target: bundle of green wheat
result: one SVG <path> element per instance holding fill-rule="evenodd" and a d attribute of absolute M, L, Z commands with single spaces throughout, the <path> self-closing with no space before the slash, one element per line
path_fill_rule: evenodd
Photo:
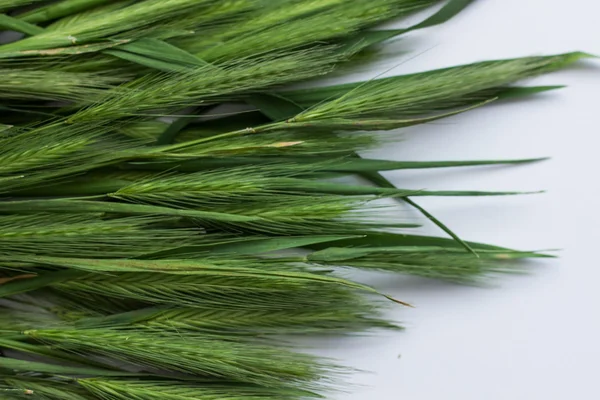
<path fill-rule="evenodd" d="M 265 335 L 353 333 L 373 328 L 398 329 L 380 315 L 388 300 L 375 289 L 340 277 L 339 268 L 376 269 L 470 283 L 489 273 L 514 271 L 514 260 L 544 255 L 463 241 L 414 201 L 417 196 L 479 196 L 512 194 L 463 191 L 416 191 L 394 187 L 377 173 L 386 170 L 527 163 L 535 160 L 409 162 L 360 158 L 358 153 L 390 139 L 379 132 L 432 121 L 476 108 L 503 98 L 533 94 L 552 87 L 516 87 L 512 82 L 562 68 L 587 55 L 578 53 L 487 62 L 350 84 L 293 89 L 288 84 L 313 80 L 377 56 L 376 49 L 383 41 L 449 20 L 473 0 L 297 0 L 0 0 L 0 24 L 6 32 L 0 50 L 0 350 L 0 395 L 1 399 L 122 400 L 300 399 L 323 396 L 344 372 L 344 368 L 264 339 Z M 419 210 L 453 238 L 422 237 L 408 234 L 415 224 L 381 218 L 381 198 L 394 198 Z M 442 8 L 418 25 L 402 30 L 376 30 L 377 25 L 443 4 Z M 344 184 L 332 178 L 360 175 L 375 184 Z M 219 111 L 240 103 L 247 105 L 243 112 Z"/>

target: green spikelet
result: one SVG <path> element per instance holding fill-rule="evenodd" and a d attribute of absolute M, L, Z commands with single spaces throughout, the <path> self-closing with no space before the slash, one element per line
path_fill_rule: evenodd
<path fill-rule="evenodd" d="M 518 87 L 515 82 L 561 69 L 590 56 L 581 52 L 483 62 L 411 74 L 336 85 L 318 85 L 316 80 L 378 57 L 377 47 L 387 40 L 448 21 L 474 0 L 140 0 L 66 0 L 47 2 L 32 0 L 0 0 L 0 29 L 14 32 L 0 44 L 0 399 L 81 400 L 298 400 L 323 397 L 340 386 L 349 369 L 293 347 L 295 336 L 368 334 L 373 327 L 396 333 L 402 328 L 385 318 L 385 308 L 411 305 L 354 280 L 348 270 L 381 271 L 472 284 L 502 273 L 522 272 L 521 259 L 549 257 L 534 251 L 521 251 L 464 241 L 413 199 L 420 196 L 501 196 L 521 193 L 460 190 L 414 190 L 395 187 L 378 173 L 392 170 L 527 164 L 541 159 L 410 162 L 361 158 L 359 152 L 385 146 L 397 137 L 391 130 L 431 122 L 507 99 L 537 94 L 560 86 Z M 452 238 L 425 237 L 410 234 L 420 221 L 403 219 L 391 200 L 401 201 L 416 209 Z M 380 29 L 381 24 L 436 8 L 438 12 L 405 29 Z M 371 182 L 352 183 L 357 176 Z"/>

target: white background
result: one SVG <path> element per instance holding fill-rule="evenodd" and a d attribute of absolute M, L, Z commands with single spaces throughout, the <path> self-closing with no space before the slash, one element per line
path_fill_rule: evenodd
<path fill-rule="evenodd" d="M 383 278 L 375 282 L 382 289 L 417 306 L 413 309 L 394 308 L 389 317 L 406 325 L 407 331 L 359 338 L 331 339 L 314 351 L 372 373 L 353 374 L 354 387 L 333 397 L 345 400 L 397 399 L 524 400 L 600 399 L 600 266 L 597 259 L 600 246 L 600 157 L 598 121 L 600 114 L 600 61 L 590 61 L 569 70 L 526 82 L 538 85 L 565 84 L 569 87 L 528 99 L 489 106 L 445 121 L 402 131 L 403 141 L 373 154 L 381 158 L 403 160 L 489 159 L 552 156 L 552 160 L 530 166 L 387 173 L 398 186 L 417 189 L 548 190 L 546 194 L 514 197 L 422 199 L 421 204 L 455 230 L 462 238 L 522 249 L 562 248 L 561 259 L 530 265 L 531 275 L 501 278 L 492 288 L 474 288 L 426 281 Z M 412 53 L 394 57 L 391 63 L 363 72 L 360 78 L 367 79 L 396 64 L 391 74 L 400 74 L 481 60 L 582 50 L 600 55 L 600 2 L 596 0 L 478 0 L 458 17 L 440 27 L 412 33 L 393 46 Z M 431 234 L 441 234 L 429 225 L 424 231 Z"/>

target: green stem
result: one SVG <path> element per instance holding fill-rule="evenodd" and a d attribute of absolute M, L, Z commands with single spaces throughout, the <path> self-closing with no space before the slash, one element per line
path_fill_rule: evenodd
<path fill-rule="evenodd" d="M 262 221 L 262 218 L 258 217 L 224 213 L 183 209 L 176 209 L 167 207 L 138 204 L 134 204 L 110 202 L 66 198 L 66 199 L 27 200 L 7 201 L 0 201 L 0 212 L 4 212 L 20 214 L 29 214 L 42 212 L 61 213 L 86 212 L 118 213 L 118 214 L 141 215 L 149 214 L 162 215 L 167 215 L 192 218 L 196 218 L 215 221 L 243 223 L 246 222 L 255 222 Z M 94 196 L 90 198 L 96 198 L 99 196 Z"/>
<path fill-rule="evenodd" d="M 225 133 L 208 137 L 176 144 L 164 147 L 158 147 L 153 150 L 150 150 L 149 153 L 166 153 L 196 146 L 196 145 L 215 140 L 217 140 L 249 134 L 261 133 L 282 128 L 289 124 L 286 122 L 279 122 L 277 123 L 273 123 L 260 126 L 256 128 L 248 128 Z"/>
<path fill-rule="evenodd" d="M 477 257 L 480 257 L 477 253 L 468 243 L 464 241 L 455 233 L 447 226 L 439 220 L 426 210 L 409 198 L 406 197 L 402 199 L 407 203 L 416 209 L 437 226 L 445 232 L 450 236 L 458 243 L 468 251 Z"/>
<path fill-rule="evenodd" d="M 31 23 L 39 23 L 48 21 L 78 13 L 105 3 L 107 3 L 111 0 L 64 0 L 57 3 L 50 4 L 46 6 L 38 8 L 26 13 L 20 15 L 18 19 Z"/>
<path fill-rule="evenodd" d="M 30 36 L 33 36 L 44 32 L 44 29 L 36 26 L 25 21 L 20 20 L 16 18 L 11 17 L 5 14 L 0 14 L 0 28 L 6 30 L 20 32 Z"/>

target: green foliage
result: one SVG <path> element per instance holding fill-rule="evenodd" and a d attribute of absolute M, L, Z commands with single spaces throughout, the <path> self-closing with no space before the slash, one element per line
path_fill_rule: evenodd
<path fill-rule="evenodd" d="M 112 400 L 128 400 L 133 397 L 151 400 L 214 400 L 227 399 L 236 400 L 241 399 L 248 400 L 262 400 L 275 399 L 288 400 L 300 398 L 310 398 L 317 397 L 313 393 L 298 390 L 265 388 L 254 386 L 211 384 L 199 385 L 182 382 L 163 380 L 120 380 L 87 379 L 78 381 L 81 385 L 101 399 Z"/>
<path fill-rule="evenodd" d="M 498 273 L 523 272 L 520 259 L 549 257 L 544 254 L 464 241 L 413 198 L 420 196 L 475 196 L 510 195 L 516 192 L 410 190 L 394 187 L 378 172 L 391 170 L 526 164 L 542 159 L 426 161 L 360 159 L 358 152 L 386 145 L 393 137 L 375 132 L 425 123 L 478 108 L 491 102 L 537 94 L 560 86 L 526 87 L 511 86 L 517 81 L 558 70 L 590 55 L 577 53 L 482 62 L 420 73 L 337 85 L 303 88 L 288 84 L 309 81 L 337 71 L 388 39 L 445 22 L 474 1 L 449 0 L 431 16 L 405 29 L 378 29 L 378 25 L 443 3 L 437 0 L 117 0 L 66 0 L 36 4 L 35 0 L 0 0 L 0 26 L 25 34 L 22 38 L 0 45 L 0 289 L 0 351 L 0 397 L 4 399 L 83 400 L 301 399 L 321 397 L 345 370 L 315 356 L 304 354 L 275 339 L 276 335 L 351 334 L 375 328 L 399 329 L 384 316 L 384 300 L 410 305 L 341 275 L 348 269 L 378 270 L 471 284 Z M 383 199 L 395 199 L 412 206 L 450 235 L 451 239 L 406 234 L 418 223 L 391 218 Z M 358 175 L 375 185 L 338 180 Z"/>
<path fill-rule="evenodd" d="M 40 342 L 49 343 L 65 351 L 74 353 L 87 352 L 154 369 L 232 380 L 237 382 L 252 383 L 269 387 L 293 387 L 299 384 L 319 386 L 313 383 L 325 372 L 334 368 L 327 364 L 318 361 L 315 357 L 265 345 L 222 340 L 196 335 L 183 336 L 166 332 L 155 334 L 149 332 L 119 331 L 108 329 L 87 329 L 83 330 L 62 329 L 58 330 L 39 330 L 25 331 L 23 335 Z"/>

